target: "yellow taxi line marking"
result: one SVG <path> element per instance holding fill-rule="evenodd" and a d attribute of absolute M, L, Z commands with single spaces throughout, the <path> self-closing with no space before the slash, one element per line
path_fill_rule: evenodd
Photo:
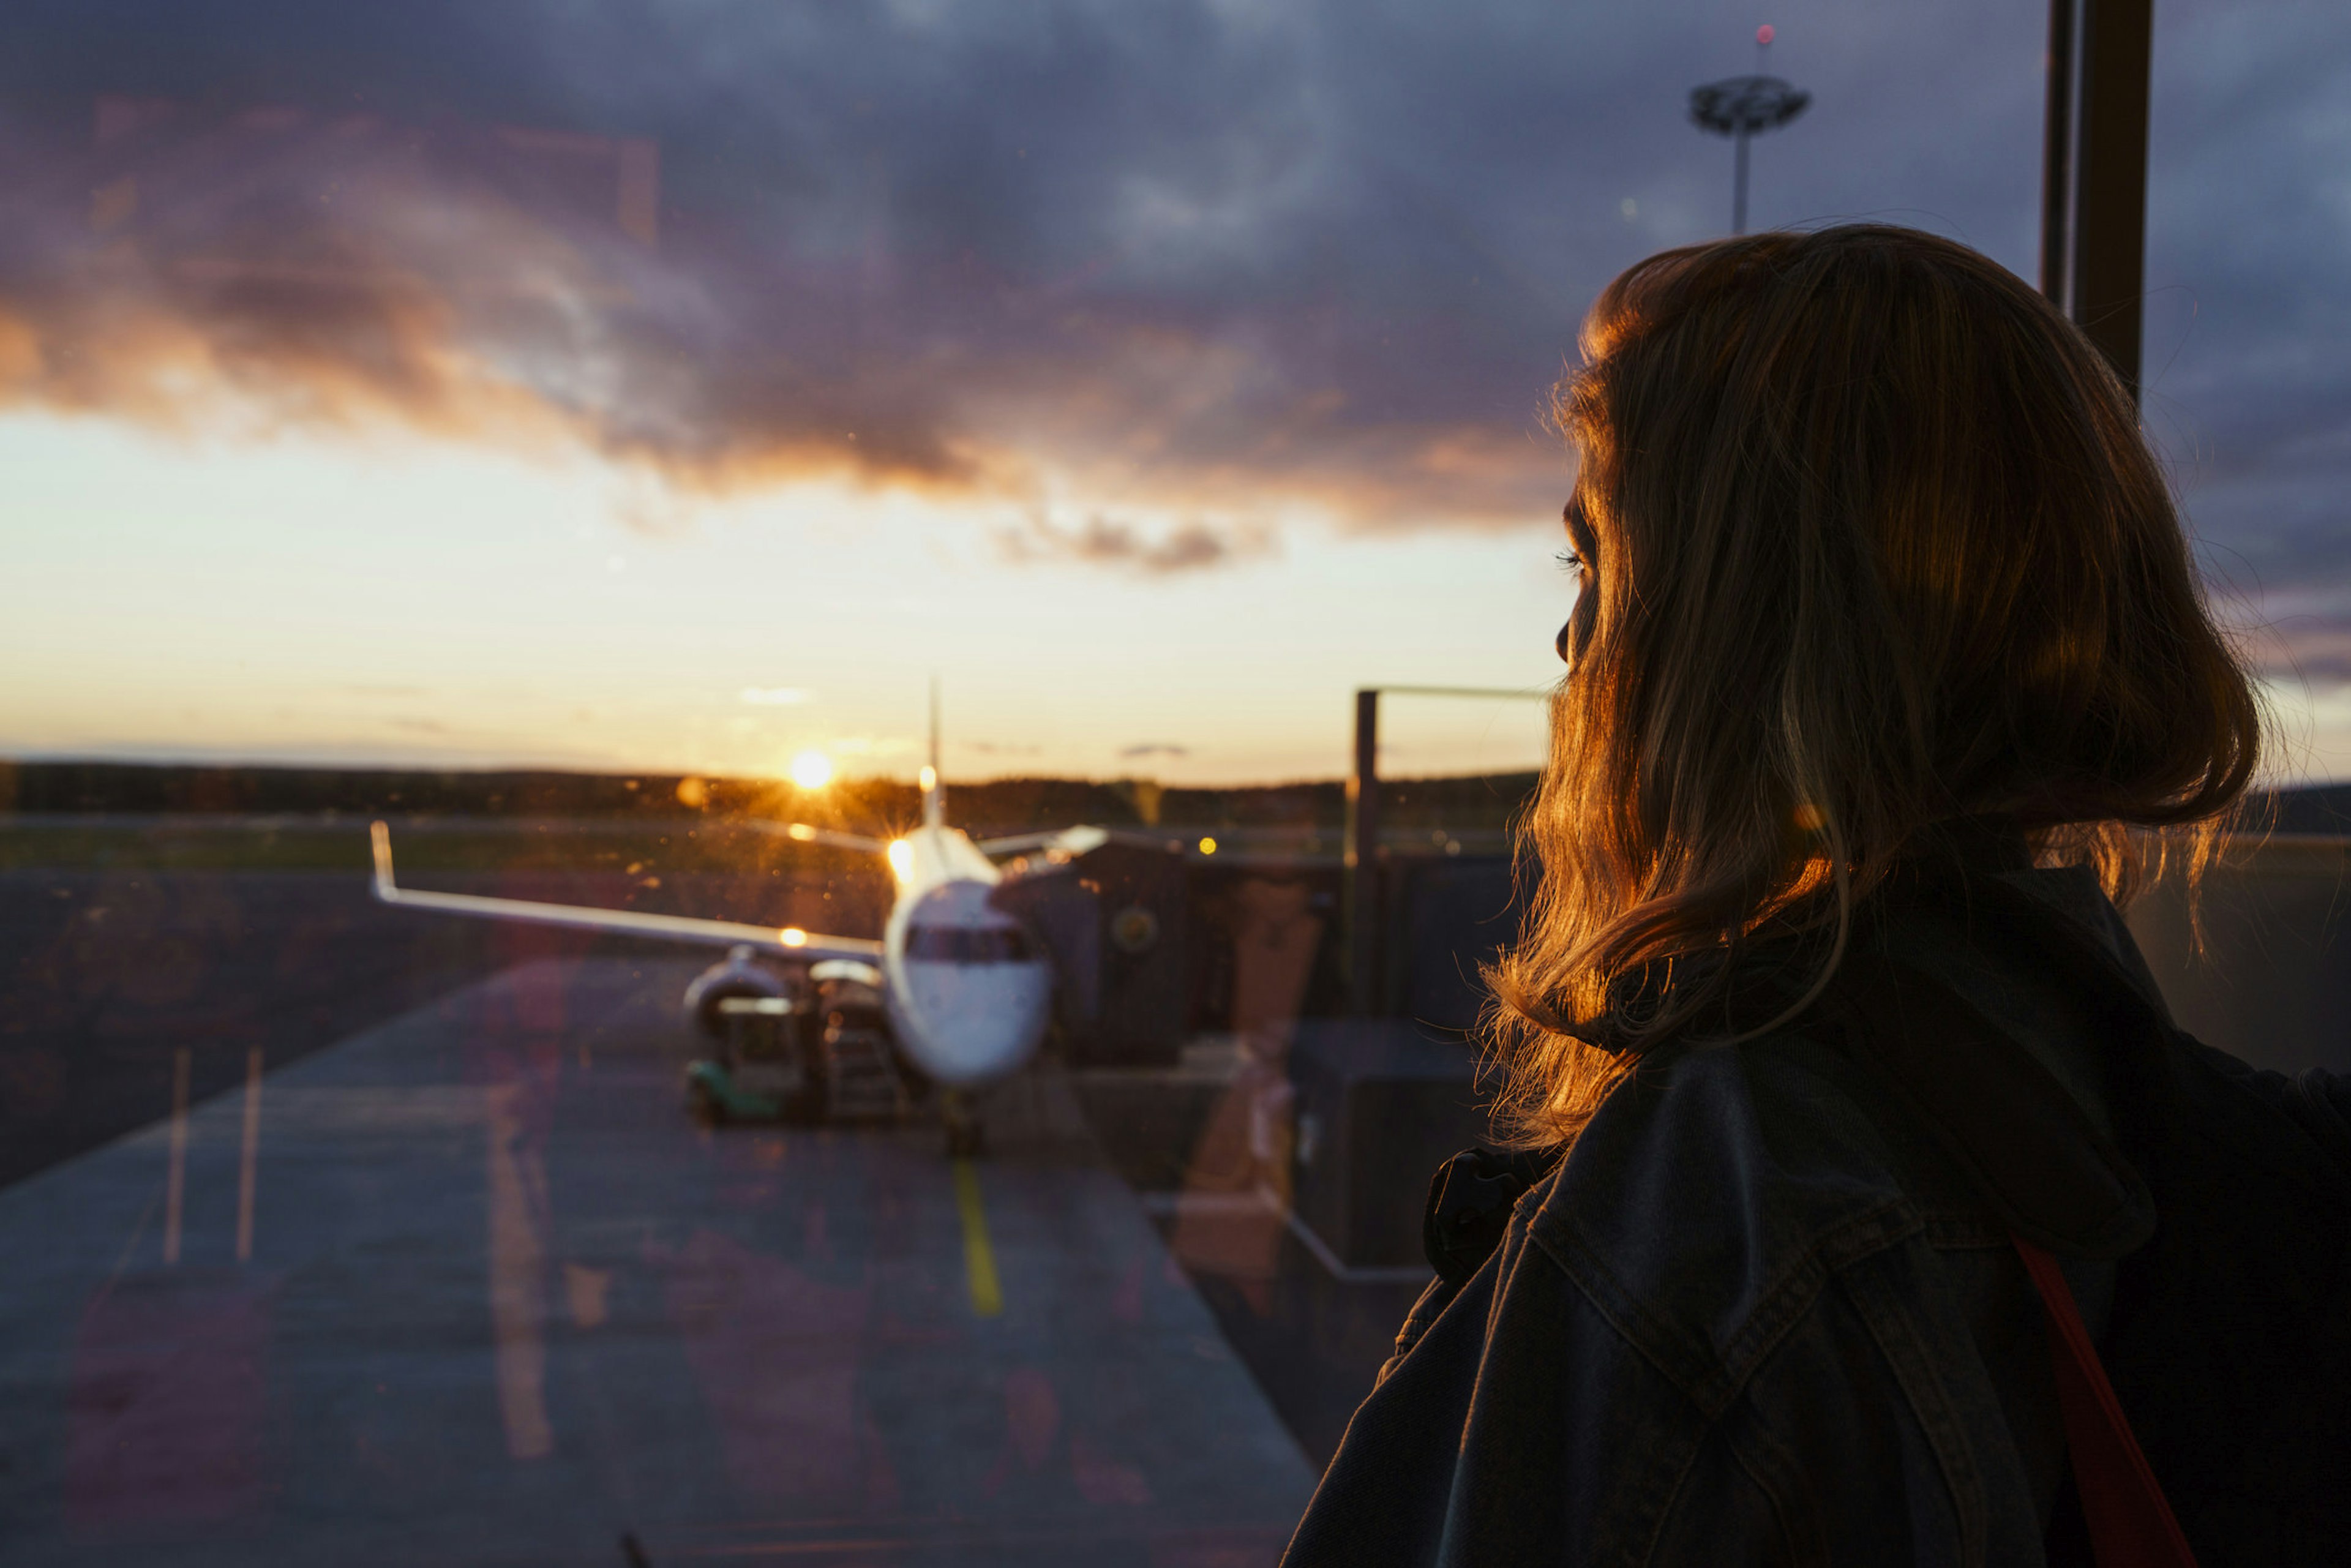
<path fill-rule="evenodd" d="M 977 1169 L 969 1158 L 955 1159 L 952 1168 L 962 1229 L 969 1293 L 975 1312 L 983 1318 L 1000 1315 L 1003 1306 L 1000 1281 L 989 1238 Z"/>

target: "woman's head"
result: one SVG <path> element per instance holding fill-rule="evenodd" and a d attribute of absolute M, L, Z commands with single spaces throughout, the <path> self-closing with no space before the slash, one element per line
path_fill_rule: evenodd
<path fill-rule="evenodd" d="M 1605 1092 L 1611 1066 L 1576 1037 L 1635 1048 L 1702 1023 L 1741 950 L 1775 933 L 1825 932 L 1816 978 L 1833 967 L 1852 903 L 1953 818 L 2010 819 L 2046 853 L 2095 861 L 2118 894 L 2128 882 L 2121 829 L 2205 823 L 2241 796 L 2257 758 L 2260 710 L 2239 663 L 2207 615 L 2176 510 L 2127 393 L 2080 332 L 2014 276 L 1962 246 L 1909 230 L 1857 225 L 1813 234 L 1770 234 L 1668 252 L 1635 266 L 1604 291 L 1583 329 L 1584 366 L 1559 388 L 1555 413 L 1581 459 L 1566 519 L 1583 590 L 1559 645 L 1572 670 L 1553 704 L 1552 759 L 1527 829 L 1543 875 L 1523 942 L 1494 972 L 1504 1034 L 1516 1048 L 1513 1100 L 1533 1133 L 1569 1134 Z M 1719 983 L 1680 986 L 1635 1019 L 1610 1010 L 1628 977 L 1694 960 Z"/>

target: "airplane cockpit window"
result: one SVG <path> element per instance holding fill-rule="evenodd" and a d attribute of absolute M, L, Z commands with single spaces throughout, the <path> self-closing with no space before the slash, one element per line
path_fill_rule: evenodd
<path fill-rule="evenodd" d="M 911 960 L 974 964 L 1023 963 L 1033 961 L 1035 956 L 1026 934 L 1017 928 L 998 928 L 913 925 L 906 930 L 904 954 Z"/>
<path fill-rule="evenodd" d="M 1550 403 L 1594 293 L 1637 258 L 1730 232 L 1872 216 L 1957 235 L 2030 278 L 2040 266 L 2046 3 L 1916 8 L 1824 0 L 1747 17 L 1707 5 L 862 2 L 16 0 L 0 16 L 0 1562 L 69 1565 L 801 1562 L 1271 1567 L 1429 1271 L 1420 1228 L 1431 1170 L 1489 1135 L 1480 967 L 1514 938 L 1533 883 L 1515 839 L 1547 756 L 1557 632 L 1582 583 L 1559 523 L 1577 474 Z M 2308 737 L 2311 781 L 2351 773 L 2351 589 L 2339 516 L 2351 479 L 2342 335 L 2344 98 L 2351 16 L 2181 1 L 2158 7 L 2147 236 L 2146 417 L 2175 442 L 2214 591 L 2250 594 L 2270 694 Z M 2341 998 L 2324 832 L 2211 895 L 2210 940 L 2265 977 L 2179 993 L 2215 1044 L 2290 1040 L 2292 998 Z M 1771 125 L 1693 120 L 1697 90 L 1775 107 Z"/>

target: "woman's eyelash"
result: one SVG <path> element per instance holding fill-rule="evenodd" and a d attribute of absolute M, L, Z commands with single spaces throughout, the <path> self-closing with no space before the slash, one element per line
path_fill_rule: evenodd
<path fill-rule="evenodd" d="M 1580 555 L 1572 549 L 1558 551 L 1555 558 L 1562 570 L 1572 573 L 1583 570 L 1584 563 Z"/>

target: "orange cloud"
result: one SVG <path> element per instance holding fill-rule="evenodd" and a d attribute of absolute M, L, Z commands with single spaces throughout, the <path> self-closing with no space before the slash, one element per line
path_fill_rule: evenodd
<path fill-rule="evenodd" d="M 496 126 L 414 127 L 278 107 L 206 114 L 166 101 L 101 98 L 89 159 L 34 183 L 47 201 L 18 199 L 15 216 L 30 238 L 0 264 L 0 402 L 130 419 L 166 431 L 253 436 L 400 427 L 439 438 L 527 448 L 583 447 L 695 493 L 725 493 L 825 477 L 1022 504 L 1039 519 L 999 538 L 1008 554 L 1171 572 L 1217 566 L 1270 549 L 1275 517 L 1303 507 L 1370 528 L 1539 517 L 1562 480 L 1557 453 L 1516 433 L 1365 415 L 1327 376 L 1303 377 L 1280 343 L 1145 303 L 1070 302 L 1065 283 L 1031 287 L 962 262 L 873 267 L 866 257 L 747 247 L 664 222 L 652 144 Z M 1035 499 L 1047 489 L 1078 497 L 1085 522 L 1047 522 Z M 1117 516 L 1222 516 L 1151 531 Z"/>

